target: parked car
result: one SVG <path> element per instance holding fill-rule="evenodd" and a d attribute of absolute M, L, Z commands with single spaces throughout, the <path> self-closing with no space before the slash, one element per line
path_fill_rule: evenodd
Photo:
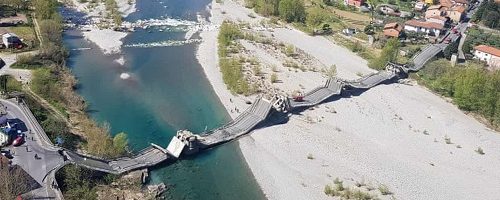
<path fill-rule="evenodd" d="M 16 147 L 21 145 L 24 144 L 25 140 L 25 138 L 24 134 L 21 134 L 17 136 L 14 140 L 12 144 L 13 146 L 17 146 Z"/>

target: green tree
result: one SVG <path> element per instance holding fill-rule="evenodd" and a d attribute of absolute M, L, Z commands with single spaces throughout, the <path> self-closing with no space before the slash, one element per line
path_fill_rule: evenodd
<path fill-rule="evenodd" d="M 322 24 L 326 22 L 328 18 L 328 15 L 324 9 L 318 7 L 314 7 L 307 10 L 306 24 L 311 27 L 315 28 Z"/>
<path fill-rule="evenodd" d="M 121 132 L 114 136 L 113 141 L 113 145 L 116 152 L 118 154 L 122 155 L 126 153 L 128 149 L 128 142 L 127 135 L 123 132 Z"/>
<path fill-rule="evenodd" d="M 264 16 L 268 16 L 277 15 L 278 13 L 278 9 L 279 1 L 281 0 L 256 0 L 256 2 L 254 8 L 256 12 Z"/>
<path fill-rule="evenodd" d="M 287 22 L 304 22 L 306 16 L 305 11 L 304 1 L 302 0 L 281 0 L 279 3 L 279 14 L 281 18 Z"/>
<path fill-rule="evenodd" d="M 445 58 L 450 59 L 453 54 L 458 52 L 459 42 L 459 40 L 457 40 L 457 41 L 450 44 L 444 49 L 443 53 Z"/>
<path fill-rule="evenodd" d="M 392 38 L 387 41 L 379 57 L 372 60 L 370 60 L 369 66 L 372 68 L 380 70 L 385 68 L 385 67 L 388 62 L 392 62 L 396 60 L 399 50 L 400 44 L 398 39 L 396 38 Z"/>
<path fill-rule="evenodd" d="M 55 0 L 33 0 L 33 6 L 35 10 L 35 13 L 37 18 L 42 20 L 46 19 L 50 19 L 54 18 L 57 14 L 57 1 Z"/>
<path fill-rule="evenodd" d="M 483 21 L 483 22 L 487 27 L 492 28 L 497 28 L 499 26 L 500 16 L 499 12 L 495 11 L 489 11 L 486 15 Z"/>

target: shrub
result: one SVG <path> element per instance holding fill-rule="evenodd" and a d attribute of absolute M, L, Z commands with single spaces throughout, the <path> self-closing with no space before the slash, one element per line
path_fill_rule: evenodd
<path fill-rule="evenodd" d="M 273 73 L 271 76 L 271 81 L 272 83 L 276 83 L 278 81 L 278 77 L 276 73 Z"/>
<path fill-rule="evenodd" d="M 479 147 L 475 150 L 478 154 L 483 155 L 485 154 L 482 148 L 480 147 Z"/>
<path fill-rule="evenodd" d="M 378 189 L 381 193 L 383 195 L 388 195 L 392 194 L 392 193 L 386 185 L 382 184 L 378 187 Z"/>

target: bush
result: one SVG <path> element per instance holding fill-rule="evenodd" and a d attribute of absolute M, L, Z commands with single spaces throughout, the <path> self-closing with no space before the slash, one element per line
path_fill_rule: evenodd
<path fill-rule="evenodd" d="M 485 154 L 482 148 L 480 147 L 479 147 L 475 150 L 478 154 L 483 155 Z"/>
<path fill-rule="evenodd" d="M 392 193 L 387 186 L 382 184 L 382 185 L 379 186 L 378 189 L 381 193 L 383 195 L 388 195 L 392 194 Z"/>
<path fill-rule="evenodd" d="M 278 7 L 280 17 L 287 22 L 304 22 L 306 16 L 304 2 L 303 0 L 280 0 L 279 5 L 279 9 Z"/>
<path fill-rule="evenodd" d="M 369 67 L 379 70 L 380 70 L 384 69 L 387 63 L 391 62 L 396 60 L 399 49 L 400 44 L 397 38 L 393 38 L 393 39 L 388 40 L 384 46 L 381 55 L 377 58 L 369 61 Z"/>

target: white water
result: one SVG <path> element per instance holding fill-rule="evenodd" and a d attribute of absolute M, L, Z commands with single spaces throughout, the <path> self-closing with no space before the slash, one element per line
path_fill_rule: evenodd
<path fill-rule="evenodd" d="M 183 41 L 175 40 L 169 40 L 165 41 L 148 43 L 144 43 L 128 44 L 124 45 L 124 47 L 129 48 L 144 48 L 161 47 L 180 46 L 188 44 L 196 43 L 201 42 L 201 39 L 189 39 L 187 40 L 181 40 Z"/>

